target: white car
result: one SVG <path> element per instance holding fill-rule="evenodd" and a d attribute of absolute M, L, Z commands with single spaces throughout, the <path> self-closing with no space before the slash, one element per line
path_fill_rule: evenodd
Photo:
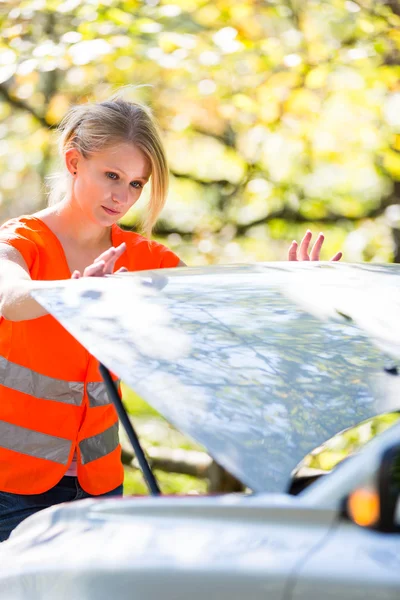
<path fill-rule="evenodd" d="M 271 263 L 267 264 L 166 270 L 49 284 L 49 288 L 34 295 L 102 364 L 105 379 L 109 368 L 181 430 L 202 444 L 216 461 L 251 489 L 252 493 L 202 497 L 162 497 L 84 500 L 46 509 L 25 520 L 0 547 L 0 600 L 124 599 L 141 600 L 237 600 L 374 599 L 397 600 L 400 596 L 400 421 L 327 474 L 310 483 L 302 492 L 293 495 L 293 471 L 309 452 L 339 432 L 373 416 L 400 409 L 398 365 L 400 357 L 399 303 L 400 266 Z"/>

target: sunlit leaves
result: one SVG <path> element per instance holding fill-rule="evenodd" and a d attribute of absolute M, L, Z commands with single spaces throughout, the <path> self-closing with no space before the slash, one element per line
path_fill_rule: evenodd
<path fill-rule="evenodd" d="M 278 208 L 288 207 L 313 220 L 332 214 L 354 219 L 375 209 L 393 193 L 392 180 L 399 181 L 399 137 L 400 19 L 386 4 L 352 0 L 272 2 L 212 0 L 162 0 L 155 2 L 112 0 L 27 0 L 18 3 L 6 2 L 0 14 L 2 41 L 0 48 L 0 117 L 15 152 L 24 153 L 27 170 L 32 164 L 32 181 L 37 180 L 37 156 L 42 152 L 41 176 L 53 167 L 48 148 L 26 144 L 12 124 L 22 110 L 27 113 L 26 131 L 56 125 L 71 103 L 94 99 L 103 100 L 120 86 L 145 86 L 134 91 L 133 98 L 150 104 L 163 128 L 174 173 L 195 179 L 187 200 L 188 206 L 200 204 L 210 182 L 230 182 L 236 189 L 230 196 L 223 187 L 214 187 L 212 192 L 218 199 L 213 205 L 207 225 L 207 235 L 218 238 L 220 227 L 254 222 Z M 3 218 L 15 212 L 11 204 L 18 188 L 19 170 L 12 176 L 0 166 L 0 177 L 6 176 L 3 206 L 10 204 Z M 268 195 L 248 193 L 249 168 L 254 169 L 254 177 L 269 182 Z M 165 220 L 169 229 L 178 228 L 178 211 L 169 211 Z M 41 185 L 33 193 L 44 204 Z M 290 224 L 281 233 L 290 240 Z M 9 186 L 12 180 L 18 181 L 15 189 Z"/>
<path fill-rule="evenodd" d="M 217 140 L 206 136 L 185 136 L 169 135 L 166 140 L 167 149 L 171 157 L 171 167 L 178 173 L 189 174 L 200 180 L 207 181 L 212 181 L 225 180 L 234 183 L 238 183 L 243 178 L 245 170 L 245 163 L 233 150 L 225 146 Z"/>
<path fill-rule="evenodd" d="M 345 458 L 358 451 L 369 441 L 396 423 L 400 417 L 400 413 L 388 413 L 368 420 L 357 426 L 335 436 L 307 456 L 304 460 L 304 464 L 309 467 L 328 471 L 332 469 Z"/>

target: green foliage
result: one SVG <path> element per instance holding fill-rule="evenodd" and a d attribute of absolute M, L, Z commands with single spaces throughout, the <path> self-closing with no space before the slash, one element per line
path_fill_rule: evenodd
<path fill-rule="evenodd" d="M 135 424 L 138 429 L 141 442 L 145 448 L 152 446 L 163 446 L 167 448 L 180 448 L 190 450 L 200 450 L 199 445 L 190 440 L 170 426 L 165 419 L 138 395 L 123 383 L 121 388 L 124 405 L 128 412 L 135 420 Z M 166 473 L 155 469 L 155 475 L 163 494 L 206 494 L 208 481 L 187 475 L 172 473 Z M 125 467 L 124 490 L 124 495 L 145 495 L 149 493 L 140 471 L 129 467 Z M 162 428 L 156 426 L 162 424 Z M 154 426 L 150 427 L 152 422 Z"/>
<path fill-rule="evenodd" d="M 155 417 L 162 418 L 157 411 L 148 404 L 137 394 L 123 383 L 121 385 L 121 392 L 124 405 L 126 409 L 131 416 L 145 418 L 153 418 Z"/>
<path fill-rule="evenodd" d="M 50 132 L 72 103 L 105 99 L 119 87 L 128 85 L 124 96 L 150 104 L 162 127 L 173 174 L 170 196 L 157 232 L 191 264 L 283 258 L 292 236 L 299 237 L 310 224 L 331 234 L 333 250 L 343 247 L 346 260 L 392 260 L 398 254 L 390 233 L 394 220 L 384 213 L 387 205 L 398 203 L 400 174 L 400 34 L 400 12 L 394 3 L 378 3 L 371 0 L 277 0 L 270 2 L 211 0 L 128 2 L 121 0 L 29 0 L 3 2 L 0 11 L 0 145 L 1 219 L 37 209 L 46 203 L 42 178 L 57 167 L 54 139 Z M 123 220 L 131 225 L 144 202 Z"/>
<path fill-rule="evenodd" d="M 367 420 L 355 427 L 339 433 L 332 438 L 305 458 L 304 464 L 309 467 L 328 471 L 334 468 L 337 464 L 350 455 L 359 450 L 369 441 L 396 423 L 400 417 L 400 413 L 396 412 L 382 415 Z"/>
<path fill-rule="evenodd" d="M 162 494 L 170 495 L 173 494 L 183 495 L 192 494 L 207 494 L 207 481 L 198 479 L 187 475 L 166 473 L 162 471 L 155 470 L 154 474 L 159 484 Z M 139 471 L 127 467 L 125 468 L 124 491 L 124 495 L 148 495 L 149 491 Z"/>

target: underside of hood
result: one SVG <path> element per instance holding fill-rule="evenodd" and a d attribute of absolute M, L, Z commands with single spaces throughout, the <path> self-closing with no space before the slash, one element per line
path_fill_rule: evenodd
<path fill-rule="evenodd" d="M 400 270 L 388 267 L 366 270 L 353 265 L 295 265 L 276 263 L 250 266 L 171 269 L 108 277 L 49 283 L 48 289 L 34 292 L 35 298 L 92 354 L 178 428 L 203 445 L 214 459 L 253 490 L 278 492 L 287 490 L 291 472 L 309 452 L 339 432 L 377 414 L 400 408 L 397 398 L 387 392 L 384 370 L 388 357 L 358 328 L 338 311 L 339 322 L 330 321 L 331 314 L 313 316 L 304 301 L 313 297 L 306 286 L 333 285 L 347 296 L 362 285 L 388 293 L 400 284 Z M 296 297 L 301 290 L 301 301 Z"/>

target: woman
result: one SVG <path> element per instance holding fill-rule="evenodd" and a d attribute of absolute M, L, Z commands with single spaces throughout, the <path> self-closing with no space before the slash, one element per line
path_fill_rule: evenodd
<path fill-rule="evenodd" d="M 94 358 L 30 296 L 30 289 L 38 287 L 40 281 L 99 276 L 121 271 L 176 267 L 184 264 L 175 254 L 164 246 L 132 232 L 125 232 L 115 224 L 138 200 L 151 175 L 151 189 L 148 213 L 144 223 L 145 231 L 150 232 L 165 202 L 168 183 L 167 162 L 157 127 L 149 111 L 140 105 L 114 98 L 107 102 L 77 106 L 70 110 L 61 124 L 60 150 L 65 166 L 63 196 L 60 201 L 34 214 L 10 219 L 0 229 L 0 541 L 7 539 L 13 528 L 25 518 L 37 511 L 60 502 L 95 496 L 110 496 L 122 494 L 123 473 L 116 412 L 109 401 Z M 311 232 L 307 232 L 299 248 L 294 241 L 289 250 L 289 260 L 318 260 L 323 238 L 320 234 L 308 258 Z"/>

